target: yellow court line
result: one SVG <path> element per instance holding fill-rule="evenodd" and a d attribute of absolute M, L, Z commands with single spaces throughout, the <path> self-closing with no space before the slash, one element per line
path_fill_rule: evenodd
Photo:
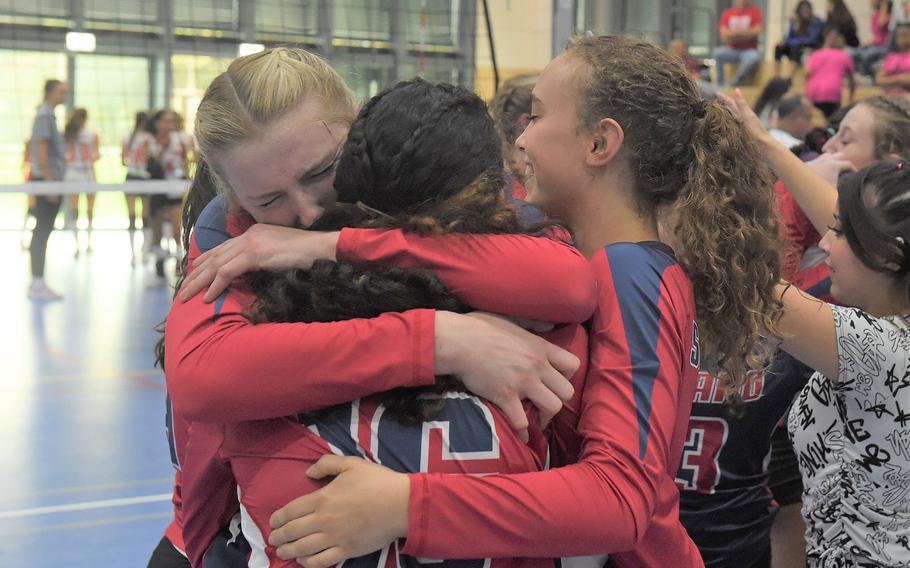
<path fill-rule="evenodd" d="M 146 369 L 127 371 L 112 369 L 92 369 L 84 372 L 71 374 L 47 375 L 40 375 L 29 377 L 30 382 L 45 383 L 70 382 L 84 380 L 114 380 L 119 378 L 138 379 L 157 377 L 163 377 L 163 372 L 159 369 L 153 368 L 151 369 Z"/>

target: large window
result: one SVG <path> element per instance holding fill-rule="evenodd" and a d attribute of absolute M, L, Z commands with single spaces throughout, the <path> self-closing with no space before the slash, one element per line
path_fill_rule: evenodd
<path fill-rule="evenodd" d="M 318 36 L 318 4 L 316 0 L 260 0 L 255 7 L 255 27 L 258 32 L 285 34 L 301 34 L 311 36 Z"/>
<path fill-rule="evenodd" d="M 395 6 L 393 0 L 340 0 L 332 3 L 332 13 L 333 35 L 340 38 L 360 40 L 390 41 L 390 36 L 392 12 Z"/>
<path fill-rule="evenodd" d="M 196 110 L 206 89 L 214 78 L 225 70 L 230 63 L 232 59 L 211 56 L 184 54 L 177 54 L 172 57 L 173 81 L 173 90 L 170 107 L 184 118 L 187 130 L 192 130 Z"/>
<path fill-rule="evenodd" d="M 25 144 L 30 138 L 34 115 L 43 97 L 42 91 L 45 80 L 53 78 L 66 78 L 66 57 L 59 53 L 0 50 L 0 69 L 4 69 L 4 80 L 0 82 L 0 183 L 7 184 L 23 183 L 25 169 L 23 165 Z M 27 203 L 25 195 L 0 193 L 0 228 L 17 228 L 21 226 Z M 62 107 L 58 111 L 58 124 L 62 127 L 64 115 Z"/>
<path fill-rule="evenodd" d="M 149 83 L 148 59 L 143 58 L 83 54 L 76 57 L 76 75 L 73 84 L 73 97 L 75 106 L 87 108 L 90 123 L 99 135 L 101 147 L 101 157 L 95 168 L 98 183 L 116 183 L 124 180 L 125 172 L 121 162 L 121 140 L 131 132 L 136 112 L 147 110 L 149 105 Z"/>
<path fill-rule="evenodd" d="M 125 170 L 121 161 L 121 142 L 131 132 L 136 112 L 147 110 L 149 105 L 149 74 L 147 58 L 81 54 L 76 56 L 73 86 L 74 106 L 86 108 L 91 126 L 96 130 L 99 136 L 101 158 L 95 165 L 96 177 L 99 183 L 118 183 L 125 179 Z M 95 208 L 95 226 L 102 228 L 126 227 L 123 196 L 116 192 L 99 192 L 96 197 Z"/>
<path fill-rule="evenodd" d="M 438 46 L 453 46 L 457 44 L 461 0 L 407 0 L 407 42 L 414 44 L 421 43 Z"/>
<path fill-rule="evenodd" d="M 70 14 L 70 2 L 57 0 L 0 0 L 0 14 L 4 14 L 24 16 L 62 17 L 68 17 Z"/>
<path fill-rule="evenodd" d="M 158 17 L 158 2 L 143 0 L 85 0 L 85 16 L 87 20 L 98 21 L 140 23 L 154 24 Z"/>
<path fill-rule="evenodd" d="M 184 117 L 187 130 L 192 130 L 196 109 L 209 82 L 236 57 L 241 43 L 301 46 L 323 55 L 345 78 L 359 99 L 365 100 L 400 79 L 420 75 L 431 80 L 472 85 L 476 1 L 467 0 L 0 0 L 0 65 L 5 79 L 0 84 L 0 183 L 17 184 L 23 181 L 23 152 L 44 81 L 49 78 L 66 79 L 72 86 L 72 104 L 87 109 L 90 122 L 101 137 L 101 160 L 96 166 L 97 179 L 104 183 L 118 183 L 125 175 L 120 159 L 120 143 L 132 128 L 135 112 L 168 105 Z M 0 227 L 20 227 L 26 197 L 0 193 Z M 103 227 L 106 215 L 123 215 L 121 195 L 100 193 L 96 205 L 96 222 Z M 95 33 L 94 52 L 68 52 L 64 41 L 69 30 Z M 57 110 L 59 128 L 64 128 L 66 110 L 62 104 Z M 108 199 L 116 199 L 116 207 L 106 204 Z"/>
<path fill-rule="evenodd" d="M 238 18 L 237 3 L 233 0 L 194 0 L 190 1 L 175 1 L 173 12 L 174 24 L 180 27 L 203 28 L 223 30 L 236 30 L 238 26 Z"/>

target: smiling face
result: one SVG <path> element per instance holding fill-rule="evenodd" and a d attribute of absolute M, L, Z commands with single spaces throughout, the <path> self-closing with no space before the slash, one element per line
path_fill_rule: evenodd
<path fill-rule="evenodd" d="M 528 201 L 540 207 L 554 217 L 569 221 L 568 209 L 589 177 L 584 166 L 586 136 L 578 117 L 577 101 L 580 95 L 575 77 L 580 73 L 587 72 L 585 65 L 566 53 L 551 61 L 543 71 L 533 91 L 531 115 L 528 126 L 516 141 L 516 146 L 524 152 L 528 185 Z"/>
<path fill-rule="evenodd" d="M 848 112 L 840 124 L 836 135 L 827 141 L 823 148 L 823 152 L 840 152 L 858 169 L 864 168 L 876 160 L 875 149 L 874 124 L 875 118 L 873 111 L 867 105 L 859 104 Z"/>
<path fill-rule="evenodd" d="M 228 186 L 234 200 L 258 222 L 286 226 L 305 228 L 313 224 L 327 208 L 335 203 L 334 177 L 336 165 L 348 128 L 339 124 L 328 124 L 321 120 L 323 113 L 317 104 L 306 103 L 272 123 L 256 136 L 218 153 L 211 159 L 221 178 Z"/>
<path fill-rule="evenodd" d="M 846 235 L 841 231 L 839 219 L 824 235 L 818 246 L 829 256 L 824 263 L 830 268 L 831 288 L 831 295 L 844 305 L 857 307 L 871 312 L 871 307 L 880 303 L 882 296 L 890 292 L 895 285 L 894 279 L 891 275 L 873 270 L 864 264 L 850 247 Z"/>

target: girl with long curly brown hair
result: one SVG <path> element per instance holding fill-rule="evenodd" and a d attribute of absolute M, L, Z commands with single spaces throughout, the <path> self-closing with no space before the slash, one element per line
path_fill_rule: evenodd
<path fill-rule="evenodd" d="M 618 566 L 702 565 L 701 556 L 679 522 L 675 475 L 683 447 L 699 366 L 722 377 L 732 398 L 736 396 L 748 368 L 765 363 L 762 337 L 774 338 L 781 307 L 773 291 L 780 272 L 770 180 L 757 146 L 728 111 L 716 102 L 705 103 L 680 65 L 662 50 L 637 40 L 605 36 L 573 39 L 565 53 L 546 66 L 535 88 L 530 125 L 517 141 L 535 181 L 528 199 L 573 228 L 580 250 L 589 257 L 599 278 L 600 303 L 591 323 L 590 368 L 583 391 L 577 394 L 576 438 L 556 438 L 559 463 L 578 462 L 545 472 L 477 477 L 456 475 L 401 475 L 355 459 L 327 456 L 307 473 L 313 477 L 338 476 L 326 488 L 292 502 L 273 515 L 271 541 L 282 557 L 301 557 L 308 566 L 323 567 L 366 552 L 399 537 L 407 537 L 405 552 L 431 558 L 588 555 L 607 553 Z M 661 216 L 677 252 L 659 241 L 658 220 Z"/>

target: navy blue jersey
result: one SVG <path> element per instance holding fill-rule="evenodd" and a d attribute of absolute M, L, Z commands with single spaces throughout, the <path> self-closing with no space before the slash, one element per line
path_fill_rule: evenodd
<path fill-rule="evenodd" d="M 694 398 L 688 433 L 676 479 L 680 492 L 680 518 L 702 555 L 707 567 L 742 567 L 740 560 L 759 553 L 770 545 L 770 531 L 777 509 L 767 485 L 767 470 L 772 432 L 796 395 L 806 383 L 812 371 L 785 353 L 779 352 L 771 369 L 764 373 L 754 371 L 742 392 L 743 402 L 740 416 L 734 418 L 723 403 L 724 393 L 720 382 L 707 373 L 701 372 Z"/>

